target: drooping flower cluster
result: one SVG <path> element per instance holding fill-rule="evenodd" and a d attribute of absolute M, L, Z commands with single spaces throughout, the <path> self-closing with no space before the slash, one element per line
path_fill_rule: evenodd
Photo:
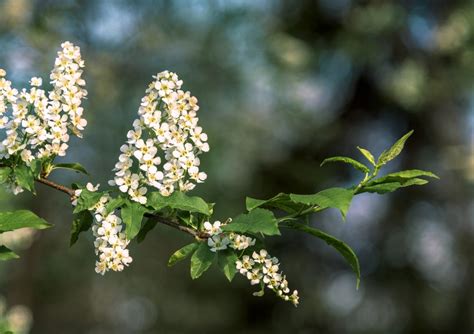
<path fill-rule="evenodd" d="M 288 286 L 288 282 L 285 275 L 279 271 L 279 260 L 275 257 L 271 257 L 265 249 L 261 249 L 258 253 L 254 251 L 251 257 L 248 255 L 244 255 L 241 260 L 236 261 L 236 267 L 239 273 L 243 275 L 250 281 L 251 285 L 262 284 L 262 283 L 268 288 L 274 291 L 278 296 L 286 301 L 291 301 L 296 306 L 299 302 L 298 290 L 294 290 L 290 295 L 290 290 Z"/>
<path fill-rule="evenodd" d="M 0 68 L 0 130 L 4 130 L 5 134 L 0 140 L 0 160 L 16 156 L 28 165 L 35 159 L 59 156 L 64 156 L 68 147 L 68 142 L 71 134 L 81 137 L 81 133 L 88 122 L 83 117 L 83 110 L 81 102 L 88 92 L 83 88 L 86 82 L 82 78 L 82 69 L 85 63 L 81 58 L 80 49 L 68 41 L 61 44 L 62 50 L 58 52 L 54 67 L 50 75 L 52 90 L 48 92 L 40 88 L 42 84 L 42 79 L 34 76 L 30 81 L 30 90 L 24 88 L 20 91 L 12 87 L 11 82 L 6 79 L 6 72 Z M 22 188 L 12 183 L 11 187 L 14 193 L 22 192 Z"/>
<path fill-rule="evenodd" d="M 263 288 L 265 286 L 273 291 L 281 298 L 287 301 L 291 301 L 296 306 L 299 302 L 298 290 L 294 290 L 291 294 L 288 286 L 288 282 L 283 274 L 279 269 L 279 260 L 275 257 L 271 257 L 265 249 L 261 249 L 258 253 L 254 251 L 251 255 L 244 255 L 236 263 L 236 268 L 240 274 L 244 276 L 250 281 L 251 285 L 255 285 L 259 284 Z M 255 245 L 255 239 L 244 235 L 233 233 L 223 233 L 221 226 L 224 226 L 219 220 L 213 223 L 207 222 L 204 223 L 204 229 L 210 236 L 207 241 L 211 251 L 215 252 L 226 249 L 229 247 L 235 250 L 245 250 L 250 247 Z"/>
<path fill-rule="evenodd" d="M 198 119 L 196 114 L 198 110 L 197 99 L 188 92 L 181 90 L 182 82 L 175 73 L 165 71 L 154 75 L 155 81 L 149 85 L 138 111 L 139 118 L 133 122 L 134 129 L 128 132 L 126 144 L 120 148 L 121 154 L 114 169 L 116 177 L 108 183 L 119 187 L 120 191 L 128 194 L 132 200 L 145 204 L 148 186 L 158 189 L 163 196 L 168 196 L 176 190 L 185 192 L 193 189 L 197 183 L 202 183 L 207 178 L 206 174 L 199 169 L 200 163 L 198 156 L 203 152 L 209 152 L 207 136 L 198 125 Z M 164 159 L 164 165 L 160 167 Z"/>
<path fill-rule="evenodd" d="M 123 231 L 122 233 L 123 226 L 121 218 L 113 212 L 107 212 L 106 206 L 111 198 L 107 193 L 89 210 L 93 213 L 94 223 L 92 227 L 92 231 L 95 238 L 94 244 L 96 254 L 100 258 L 96 263 L 96 272 L 103 275 L 110 270 L 117 271 L 121 271 L 133 261 L 132 257 L 130 257 L 127 247 L 129 243 Z M 88 183 L 86 189 L 92 192 L 97 191 L 98 187 Z M 82 190 L 76 190 L 75 197 L 80 196 Z"/>

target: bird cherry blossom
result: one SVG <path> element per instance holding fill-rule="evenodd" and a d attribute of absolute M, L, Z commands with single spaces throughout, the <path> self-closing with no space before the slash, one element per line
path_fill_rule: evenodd
<path fill-rule="evenodd" d="M 142 98 L 138 113 L 139 118 L 133 122 L 133 129 L 128 132 L 126 144 L 120 148 L 121 153 L 114 169 L 116 177 L 108 183 L 118 187 L 120 191 L 129 195 L 132 200 L 144 204 L 146 203 L 146 194 L 149 188 L 155 188 L 164 196 L 169 196 L 176 190 L 183 192 L 191 191 L 197 184 L 206 181 L 207 175 L 199 169 L 200 163 L 199 155 L 209 151 L 207 136 L 198 125 L 197 111 L 199 110 L 197 99 L 188 92 L 181 90 L 182 82 L 174 72 L 164 71 L 154 76 L 155 81 L 151 83 L 146 91 L 146 95 Z"/>

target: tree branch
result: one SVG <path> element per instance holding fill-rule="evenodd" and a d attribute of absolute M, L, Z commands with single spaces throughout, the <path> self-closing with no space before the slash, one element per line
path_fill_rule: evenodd
<path fill-rule="evenodd" d="M 174 228 L 191 235 L 195 237 L 203 239 L 207 239 L 209 236 L 208 234 L 186 226 L 184 226 L 173 220 L 170 220 L 156 214 L 146 213 L 144 216 L 158 223 L 166 225 Z M 72 189 L 60 184 L 54 182 L 48 179 L 40 177 L 36 181 L 47 186 L 60 191 L 66 194 L 70 197 L 71 201 L 75 199 L 75 191 Z"/>

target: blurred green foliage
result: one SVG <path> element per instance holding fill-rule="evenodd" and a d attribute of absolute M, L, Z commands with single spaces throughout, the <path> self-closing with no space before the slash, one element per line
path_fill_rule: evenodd
<path fill-rule="evenodd" d="M 363 280 L 359 291 L 354 290 L 352 274 L 338 254 L 316 240 L 295 233 L 270 243 L 294 287 L 300 289 L 301 305 L 296 309 L 270 297 L 254 298 L 245 280 L 235 280 L 232 286 L 216 271 L 209 271 L 204 280 L 190 281 L 186 265 L 165 266 L 171 253 L 192 240 L 163 226 L 152 231 L 145 242 L 131 246 L 135 261 L 125 272 L 101 277 L 95 274 L 92 238 L 83 238 L 70 250 L 68 236 L 73 217 L 66 197 L 38 186 L 38 197 L 0 195 L 1 210 L 27 206 L 56 226 L 37 235 L 30 249 L 19 252 L 23 259 L 0 266 L 0 291 L 6 295 L 9 305 L 24 304 L 32 310 L 34 321 L 31 333 L 289 333 L 449 333 L 471 332 L 474 327 L 474 195 L 474 4 L 470 1 L 357 1 L 353 0 L 247 1 L 179 1 L 5 0 L 0 2 L 0 64 L 19 88 L 35 74 L 46 78 L 60 42 L 68 39 L 82 47 L 89 98 L 85 106 L 89 123 L 84 140 L 73 142 L 66 161 L 80 161 L 104 186 L 151 76 L 165 68 L 177 72 L 188 89 L 200 99 L 200 122 L 210 137 L 211 151 L 201 160 L 210 178 L 193 192 L 215 203 L 217 216 L 224 219 L 244 210 L 246 195 L 265 199 L 279 192 L 310 193 L 329 186 L 347 186 L 360 176 L 344 167 L 318 168 L 325 156 L 358 154 L 353 148 L 358 145 L 379 153 L 409 128 L 416 130 L 403 155 L 394 162 L 394 170 L 414 166 L 433 171 L 442 178 L 433 184 L 383 197 L 373 194 L 359 195 L 347 215 L 347 224 L 334 224 L 341 217 L 328 211 L 311 224 L 347 241 L 360 256 Z M 87 181 L 87 177 L 57 171 L 54 178 L 62 182 Z"/>

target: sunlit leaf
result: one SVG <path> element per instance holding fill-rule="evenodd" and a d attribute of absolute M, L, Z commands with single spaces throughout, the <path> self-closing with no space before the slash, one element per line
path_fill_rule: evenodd
<path fill-rule="evenodd" d="M 258 208 L 251 211 L 247 214 L 242 214 L 236 217 L 231 223 L 224 226 L 221 228 L 225 231 L 232 232 L 247 233 L 251 233 L 255 234 L 260 233 L 267 235 L 280 235 L 277 221 L 274 215 L 271 211 L 259 208 Z"/>
<path fill-rule="evenodd" d="M 324 160 L 321 164 L 321 166 L 329 162 L 341 162 L 349 164 L 358 170 L 364 173 L 368 173 L 371 171 L 368 167 L 361 163 L 351 158 L 347 157 L 339 156 L 334 156 L 336 157 L 331 157 Z"/>
<path fill-rule="evenodd" d="M 18 229 L 27 227 L 37 229 L 43 229 L 48 228 L 53 226 L 32 212 L 28 210 L 16 210 L 18 211 L 4 212 L 0 212 L 0 232 L 4 232 Z"/>
<path fill-rule="evenodd" d="M 309 205 L 317 205 L 321 209 L 331 208 L 335 208 L 339 209 L 343 217 L 345 217 L 349 208 L 354 194 L 352 190 L 347 189 L 343 188 L 330 188 L 314 194 L 305 195 L 291 194 L 290 193 L 290 197 L 293 201 Z"/>
<path fill-rule="evenodd" d="M 383 152 L 382 153 L 379 157 L 377 163 L 378 166 L 381 166 L 392 160 L 400 154 L 404 147 L 406 140 L 411 136 L 414 131 L 412 130 L 406 134 L 398 140 L 397 141 L 391 148 Z"/>
<path fill-rule="evenodd" d="M 202 198 L 194 196 L 188 196 L 181 192 L 177 191 L 168 196 L 163 196 L 158 192 L 152 192 L 148 197 L 147 205 L 152 207 L 156 210 L 160 210 L 166 207 L 171 207 L 169 208 L 192 212 L 197 212 L 209 216 L 211 212 L 211 208 Z"/>

